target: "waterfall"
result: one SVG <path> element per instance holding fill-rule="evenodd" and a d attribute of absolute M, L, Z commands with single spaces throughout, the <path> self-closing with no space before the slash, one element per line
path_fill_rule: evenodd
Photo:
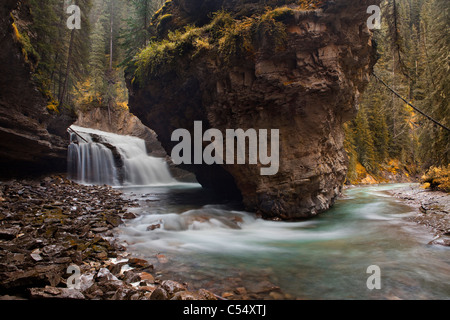
<path fill-rule="evenodd" d="M 70 144 L 68 148 L 68 174 L 69 178 L 82 183 L 91 184 L 106 184 L 115 186 L 122 185 L 157 185 L 175 183 L 176 181 L 170 174 L 167 163 L 164 159 L 152 157 L 148 155 L 146 150 L 145 141 L 139 138 L 130 136 L 125 136 L 72 125 L 68 130 L 70 134 Z"/>

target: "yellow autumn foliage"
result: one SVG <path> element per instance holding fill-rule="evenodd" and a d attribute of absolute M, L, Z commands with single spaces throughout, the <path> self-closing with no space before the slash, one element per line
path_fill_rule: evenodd
<path fill-rule="evenodd" d="M 50 101 L 47 105 L 47 110 L 51 111 L 49 112 L 59 113 L 58 105 L 60 105 L 55 101 L 54 100 Z"/>
<path fill-rule="evenodd" d="M 433 166 L 422 176 L 421 181 L 424 185 L 433 190 L 438 190 L 450 193 L 450 163 L 446 168 L 445 166 L 439 167 L 435 167 Z"/>

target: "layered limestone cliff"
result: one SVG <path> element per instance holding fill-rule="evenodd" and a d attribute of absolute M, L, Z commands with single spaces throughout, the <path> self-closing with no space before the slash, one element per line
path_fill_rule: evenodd
<path fill-rule="evenodd" d="M 188 129 L 193 136 L 194 121 L 202 121 L 203 129 L 216 128 L 225 133 L 225 129 L 280 129 L 280 165 L 278 173 L 272 176 L 260 176 L 260 165 L 205 165 L 184 165 L 187 170 L 193 171 L 202 185 L 223 192 L 240 194 L 247 209 L 258 212 L 265 218 L 290 220 L 310 217 L 330 208 L 340 193 L 346 175 L 347 158 L 343 145 L 344 135 L 342 124 L 351 119 L 357 111 L 358 97 L 367 84 L 375 59 L 375 51 L 366 22 L 369 16 L 366 12 L 368 6 L 380 2 L 359 0 L 316 1 L 317 5 L 305 6 L 302 1 L 238 1 L 230 0 L 216 1 L 200 0 L 192 1 L 174 0 L 167 3 L 155 17 L 153 23 L 153 34 L 162 41 L 152 44 L 139 55 L 136 67 L 128 69 L 128 84 L 130 95 L 130 110 L 157 133 L 162 145 L 169 154 L 178 141 L 171 141 L 171 133 L 178 128 Z M 187 24 L 196 26 L 183 29 Z M 212 15 L 218 9 L 224 10 Z"/>
<path fill-rule="evenodd" d="M 155 132 L 142 124 L 140 120 L 126 109 L 120 109 L 118 108 L 109 114 L 107 108 L 91 108 L 93 109 L 78 112 L 78 118 L 75 125 L 123 135 L 128 135 L 138 137 L 144 140 L 146 143 L 147 152 L 151 155 L 157 157 L 166 157 L 166 153 L 158 140 Z"/>
<path fill-rule="evenodd" d="M 23 46 L 18 39 L 17 28 L 15 29 L 14 23 L 30 23 L 31 19 L 29 9 L 18 0 L 4 0 L 0 5 L 0 138 L 0 176 L 11 175 L 64 171 L 66 164 L 66 147 L 65 130 L 74 119 L 67 115 L 52 113 L 47 108 L 47 101 L 32 78 L 32 61 L 26 61 L 23 52 Z M 21 19 L 14 22 L 18 15 Z M 14 13 L 16 18 L 10 13 Z"/>

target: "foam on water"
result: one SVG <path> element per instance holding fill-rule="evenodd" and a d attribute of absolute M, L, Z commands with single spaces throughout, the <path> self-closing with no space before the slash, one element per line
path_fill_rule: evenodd
<path fill-rule="evenodd" d="M 98 130 L 76 126 L 71 127 L 71 143 L 68 150 L 68 159 L 69 177 L 79 182 L 89 184 L 106 184 L 115 186 L 122 185 L 130 186 L 147 185 L 173 185 L 179 183 L 171 176 L 165 159 L 148 156 L 146 149 L 145 141 L 136 137 L 119 135 Z M 114 154 L 112 149 L 116 150 L 120 158 L 119 160 Z"/>
<path fill-rule="evenodd" d="M 239 286 L 250 288 L 264 277 L 294 297 L 318 299 L 379 299 L 402 298 L 407 299 L 450 298 L 448 279 L 450 272 L 450 257 L 448 248 L 425 245 L 433 238 L 427 229 L 403 219 L 411 214 L 412 210 L 385 192 L 398 186 L 390 185 L 348 189 L 345 196 L 329 211 L 312 220 L 299 222 L 265 221 L 250 213 L 235 209 L 225 204 L 210 204 L 200 196 L 205 192 L 200 189 L 165 188 L 142 189 L 140 193 L 133 189 L 133 196 L 142 200 L 140 208 L 136 208 L 139 217 L 120 226 L 120 239 L 126 241 L 128 251 L 153 261 L 157 254 L 165 254 L 170 262 L 157 268 L 170 278 L 188 282 L 196 288 L 205 287 L 218 293 L 235 288 L 232 279 L 239 279 Z M 366 288 L 367 266 L 379 265 L 382 271 L 382 290 L 371 291 Z"/>

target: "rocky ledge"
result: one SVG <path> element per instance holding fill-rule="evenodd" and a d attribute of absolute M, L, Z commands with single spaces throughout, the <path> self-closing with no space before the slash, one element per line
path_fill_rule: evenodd
<path fill-rule="evenodd" d="M 347 158 L 343 144 L 344 138 L 343 123 L 353 117 L 357 111 L 358 97 L 368 83 L 369 75 L 375 62 L 375 51 L 367 25 L 367 7 L 380 2 L 360 0 L 310 1 L 306 8 L 302 1 L 245 1 L 227 0 L 217 1 L 199 0 L 193 1 L 169 0 L 152 21 L 154 36 L 162 41 L 153 43 L 139 54 L 136 65 L 127 71 L 130 110 L 157 133 L 163 147 L 169 155 L 177 142 L 171 141 L 172 131 L 181 128 L 188 129 L 193 137 L 194 121 L 202 121 L 203 129 L 215 128 L 224 133 L 226 129 L 279 129 L 280 141 L 280 165 L 278 173 L 272 176 L 260 176 L 260 165 L 242 164 L 184 165 L 185 169 L 193 172 L 204 187 L 215 189 L 222 193 L 234 193 L 241 196 L 248 210 L 260 213 L 264 218 L 291 220 L 311 217 L 330 208 L 340 193 L 347 171 Z"/>
<path fill-rule="evenodd" d="M 417 183 L 411 186 L 391 191 L 394 196 L 403 200 L 417 210 L 417 214 L 411 218 L 412 221 L 426 226 L 430 228 L 436 237 L 429 243 L 439 245 L 450 246 L 450 194 L 439 191 L 434 191 L 421 188 Z"/>
<path fill-rule="evenodd" d="M 70 299 L 139 300 L 178 299 L 183 300 L 216 299 L 215 295 L 205 290 L 188 291 L 188 285 L 169 280 L 160 280 L 153 266 L 145 260 L 131 256 L 119 245 L 114 241 L 114 230 L 123 220 L 136 217 L 126 209 L 137 204 L 131 201 L 122 199 L 120 192 L 106 186 L 85 186 L 74 183 L 59 176 L 53 176 L 37 181 L 9 181 L 0 183 L 0 299 L 46 299 L 51 298 Z M 79 289 L 68 289 L 68 284 L 76 284 L 70 277 L 75 274 L 67 272 L 70 265 L 78 266 L 80 271 Z"/>

